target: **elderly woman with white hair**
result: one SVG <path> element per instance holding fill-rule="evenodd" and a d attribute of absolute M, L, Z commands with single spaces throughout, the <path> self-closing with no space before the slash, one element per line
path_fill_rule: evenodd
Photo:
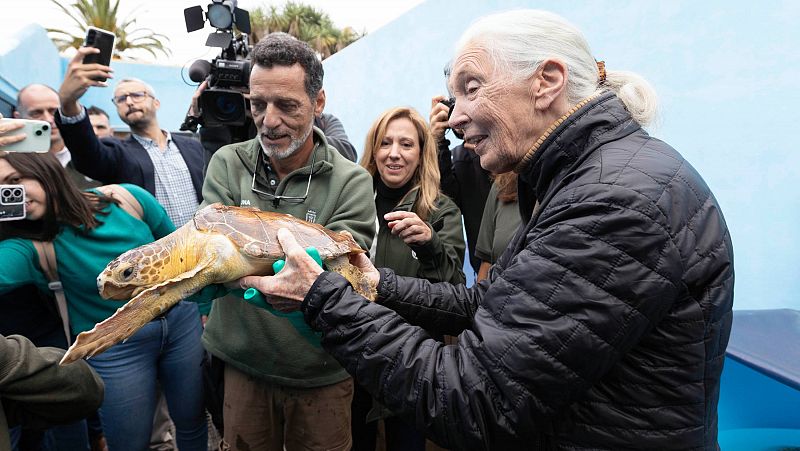
<path fill-rule="evenodd" d="M 353 259 L 376 283 L 378 297 L 374 304 L 357 295 L 341 276 L 321 270 L 284 230 L 278 235 L 289 257 L 286 270 L 273 277 L 242 280 L 274 296 L 298 300 L 308 324 L 323 333 L 322 345 L 379 401 L 414 424 L 439 444 L 456 449 L 717 449 L 717 409 L 720 375 L 731 325 L 734 275 L 730 236 L 716 200 L 700 176 L 679 153 L 642 129 L 655 112 L 652 89 L 637 75 L 608 71 L 594 58 L 579 30 L 558 16 L 540 11 L 514 11 L 485 17 L 467 29 L 458 45 L 449 82 L 457 102 L 449 124 L 462 130 L 488 171 L 518 173 L 518 193 L 523 225 L 487 277 L 473 288 L 400 277 L 388 269 L 375 270 L 364 256 Z M 432 339 L 424 330 L 459 336 L 456 345 L 447 346 Z"/>

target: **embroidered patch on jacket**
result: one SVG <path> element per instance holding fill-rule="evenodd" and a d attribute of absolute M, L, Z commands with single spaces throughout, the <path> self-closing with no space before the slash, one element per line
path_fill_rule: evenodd
<path fill-rule="evenodd" d="M 316 223 L 317 213 L 315 210 L 309 209 L 306 214 L 305 219 L 307 222 Z"/>

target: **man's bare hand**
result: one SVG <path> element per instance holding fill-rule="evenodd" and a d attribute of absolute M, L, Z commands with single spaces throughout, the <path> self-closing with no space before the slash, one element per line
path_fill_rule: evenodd
<path fill-rule="evenodd" d="M 107 82 L 95 80 L 92 78 L 113 78 L 113 70 L 108 66 L 95 63 L 89 64 L 83 64 L 84 56 L 91 54 L 100 53 L 99 49 L 92 47 L 81 47 L 70 61 L 68 65 L 65 77 L 59 89 L 59 95 L 61 107 L 64 114 L 68 116 L 75 116 L 79 114 L 81 110 L 78 101 L 85 93 L 92 86 L 104 87 L 108 86 Z"/>
<path fill-rule="evenodd" d="M 273 276 L 247 276 L 239 279 L 239 286 L 244 289 L 252 287 L 264 294 L 266 300 L 276 309 L 283 312 L 288 312 L 298 310 L 302 301 L 319 275 L 324 271 L 316 262 L 299 244 L 288 229 L 280 229 L 277 234 L 278 240 L 285 254 L 286 263 L 283 269 L 277 274 Z"/>
<path fill-rule="evenodd" d="M 208 80 L 204 80 L 198 87 L 192 97 L 190 108 L 188 113 L 190 116 L 199 117 L 201 114 L 201 110 L 199 106 L 199 99 L 202 94 L 208 87 Z"/>

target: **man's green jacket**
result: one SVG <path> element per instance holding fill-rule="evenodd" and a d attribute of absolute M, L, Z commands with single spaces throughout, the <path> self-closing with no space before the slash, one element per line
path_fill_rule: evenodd
<path fill-rule="evenodd" d="M 209 164 L 203 189 L 204 206 L 214 202 L 290 214 L 298 218 L 323 225 L 335 231 L 348 230 L 363 249 L 369 249 L 373 239 L 376 213 L 372 193 L 372 179 L 364 169 L 343 157 L 329 145 L 321 131 L 314 128 L 315 147 L 307 164 L 284 177 L 273 190 L 275 195 L 302 197 L 308 185 L 308 174 L 312 171 L 308 197 L 302 202 L 281 200 L 277 205 L 269 196 L 260 195 L 251 189 L 256 164 L 262 150 L 257 139 L 222 147 L 214 155 Z M 233 293 L 214 301 L 203 336 L 203 342 L 207 350 L 230 365 L 270 383 L 293 387 L 319 387 L 339 382 L 349 377 L 345 370 L 320 347 L 316 336 L 309 340 L 311 333 L 300 312 L 279 316 L 244 302 Z M 263 163 L 259 163 L 259 172 L 256 176 L 256 189 L 269 191 Z"/>

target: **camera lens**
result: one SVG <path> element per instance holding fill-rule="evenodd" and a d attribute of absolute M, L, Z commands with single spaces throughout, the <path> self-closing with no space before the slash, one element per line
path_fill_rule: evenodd
<path fill-rule="evenodd" d="M 22 196 L 22 191 L 20 188 L 16 188 L 12 190 L 12 195 L 14 198 L 18 198 Z"/>
<path fill-rule="evenodd" d="M 35 133 L 36 136 L 41 136 L 43 132 L 41 131 L 43 130 L 36 130 Z"/>
<path fill-rule="evenodd" d="M 44 124 L 43 126 L 42 124 L 42 130 L 46 131 L 49 130 L 49 126 L 48 124 Z"/>
<path fill-rule="evenodd" d="M 235 122 L 241 119 L 245 115 L 243 98 L 240 94 L 234 93 L 224 93 L 220 92 L 213 100 L 211 113 L 217 121 L 225 123 Z"/>

